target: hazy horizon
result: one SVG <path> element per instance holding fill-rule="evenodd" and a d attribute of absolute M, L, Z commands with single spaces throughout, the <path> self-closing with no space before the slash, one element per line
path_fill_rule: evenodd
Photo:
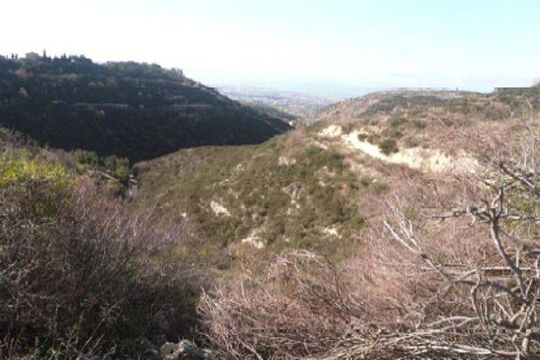
<path fill-rule="evenodd" d="M 203 0 L 195 1 L 179 0 L 138 1 L 21 0 L 8 2 L 0 15 L 0 31 L 5 35 L 0 38 L 0 54 L 48 51 L 48 55 L 82 54 L 99 62 L 133 60 L 183 69 L 187 76 L 211 86 L 256 86 L 297 91 L 354 93 L 355 89 L 380 89 L 401 87 L 440 88 L 487 91 L 503 86 L 529 86 L 539 78 L 540 49 L 534 45 L 540 34 L 540 22 L 536 20 L 540 10 L 539 1 L 407 1 L 380 1 L 376 2 L 341 0 L 331 2 L 300 0 L 293 1 Z"/>

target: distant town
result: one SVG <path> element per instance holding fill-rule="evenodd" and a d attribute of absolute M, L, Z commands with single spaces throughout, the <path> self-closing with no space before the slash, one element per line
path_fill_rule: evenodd
<path fill-rule="evenodd" d="M 308 116 L 324 107 L 337 102 L 346 98 L 338 96 L 317 96 L 301 92 L 289 91 L 283 91 L 274 89 L 258 87 L 228 86 L 218 87 L 219 91 L 225 95 L 241 102 L 248 103 L 254 105 L 259 105 L 270 106 L 282 111 L 298 117 Z"/>

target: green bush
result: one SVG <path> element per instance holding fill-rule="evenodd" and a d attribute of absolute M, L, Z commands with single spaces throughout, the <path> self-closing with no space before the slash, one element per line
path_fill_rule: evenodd
<path fill-rule="evenodd" d="M 96 153 L 92 151 L 82 150 L 79 149 L 72 152 L 73 157 L 77 164 L 86 165 L 90 165 L 96 167 L 99 165 L 99 157 Z"/>
<path fill-rule="evenodd" d="M 45 181 L 49 186 L 58 187 L 66 186 L 72 178 L 59 164 L 51 164 L 29 158 L 24 155 L 4 154 L 0 156 L 0 188 L 5 188 L 9 186 L 30 181 Z"/>
<path fill-rule="evenodd" d="M 360 178 L 360 183 L 365 187 L 370 186 L 374 181 L 374 180 L 371 176 L 365 175 Z"/>
<path fill-rule="evenodd" d="M 425 129 L 427 126 L 427 125 L 425 121 L 420 119 L 415 119 L 411 121 L 411 125 L 415 128 L 421 130 L 421 129 Z"/>
<path fill-rule="evenodd" d="M 363 133 L 358 133 L 357 136 L 358 140 L 363 142 L 364 140 L 365 142 L 368 136 L 367 134 Z"/>
<path fill-rule="evenodd" d="M 396 140 L 391 138 L 387 138 L 385 139 L 379 143 L 379 147 L 384 154 L 387 155 L 398 152 L 399 151 Z"/>
<path fill-rule="evenodd" d="M 394 117 L 389 120 L 389 124 L 391 126 L 389 127 L 396 128 L 407 123 L 407 118 L 401 117 Z"/>
<path fill-rule="evenodd" d="M 375 144 L 379 141 L 380 135 L 376 134 L 369 134 L 366 139 L 369 143 L 374 144 Z"/>
<path fill-rule="evenodd" d="M 51 164 L 29 158 L 24 154 L 19 155 L 9 154 L 4 154 L 0 156 L 0 190 L 15 188 L 24 193 L 27 198 L 24 204 L 25 211 L 35 214 L 37 216 L 49 216 L 54 215 L 63 204 L 67 194 L 71 191 L 74 184 L 74 178 L 58 164 Z M 33 191 L 34 188 L 42 190 L 40 191 Z"/>
<path fill-rule="evenodd" d="M 129 165 L 129 160 L 124 158 L 119 158 L 115 156 L 109 156 L 104 159 L 104 168 L 120 181 L 124 183 L 129 179 L 130 172 Z"/>

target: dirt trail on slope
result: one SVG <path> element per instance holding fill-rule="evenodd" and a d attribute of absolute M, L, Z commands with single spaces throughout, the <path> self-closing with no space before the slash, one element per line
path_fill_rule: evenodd
<path fill-rule="evenodd" d="M 359 135 L 365 135 L 362 131 L 355 131 L 345 134 L 340 126 L 335 125 L 331 125 L 319 132 L 319 136 L 325 138 L 338 138 L 342 140 L 345 146 L 357 150 L 371 157 L 382 161 L 388 163 L 404 165 L 414 169 L 439 173 L 444 172 L 464 173 L 469 172 L 475 172 L 479 165 L 477 160 L 463 151 L 459 151 L 457 156 L 450 156 L 437 149 L 426 149 L 418 147 L 404 149 L 388 155 L 384 154 L 378 146 L 365 141 L 360 140 Z"/>

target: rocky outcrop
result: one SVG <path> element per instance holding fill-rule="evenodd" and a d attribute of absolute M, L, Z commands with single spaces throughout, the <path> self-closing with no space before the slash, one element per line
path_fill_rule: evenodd
<path fill-rule="evenodd" d="M 207 349 L 202 349 L 197 346 L 194 342 L 187 340 L 182 340 L 178 343 L 166 342 L 160 349 L 161 353 L 164 360 L 216 360 L 211 351 Z"/>

